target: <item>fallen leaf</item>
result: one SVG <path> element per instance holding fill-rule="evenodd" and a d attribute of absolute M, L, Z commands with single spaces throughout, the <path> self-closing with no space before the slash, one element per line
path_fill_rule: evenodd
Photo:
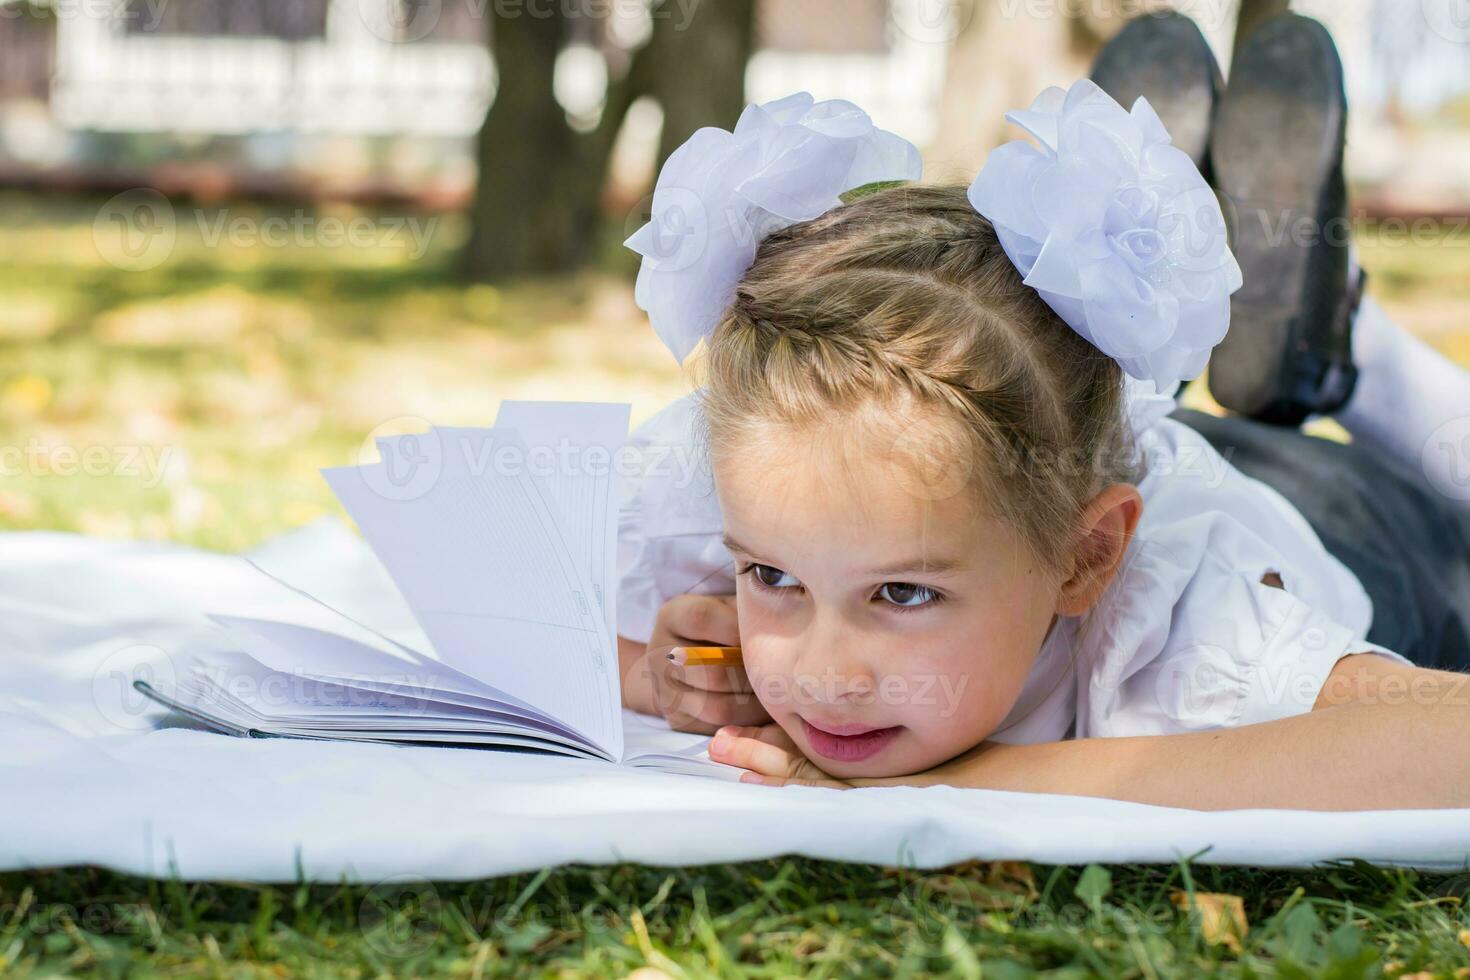
<path fill-rule="evenodd" d="M 1219 893 L 1194 893 L 1192 903 L 1187 892 L 1171 892 L 1171 900 L 1177 908 L 1184 910 L 1192 908 L 1198 914 L 1201 934 L 1208 944 L 1223 945 L 1237 953 L 1242 952 L 1242 943 L 1249 930 L 1242 898 L 1235 895 Z"/>

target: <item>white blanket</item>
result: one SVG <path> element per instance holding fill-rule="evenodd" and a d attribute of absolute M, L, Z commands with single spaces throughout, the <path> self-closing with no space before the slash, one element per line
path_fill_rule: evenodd
<path fill-rule="evenodd" d="M 0 869 L 83 864 L 190 879 L 378 881 L 400 874 L 459 880 L 570 862 L 636 862 L 677 865 L 795 855 L 930 868 L 968 859 L 1025 859 L 1044 862 L 1170 862 L 1189 855 L 1208 863 L 1301 866 L 1344 857 L 1448 871 L 1470 863 L 1470 811 L 1309 812 L 1263 810 L 1201 813 L 1095 799 L 948 788 L 774 788 L 633 770 L 596 762 L 475 750 L 228 737 L 190 728 L 158 727 L 166 715 L 127 687 L 141 660 L 167 670 L 166 654 L 221 640 L 204 613 L 271 614 L 255 576 L 239 558 L 171 546 L 36 533 L 0 535 Z M 388 634 L 412 642 L 418 630 L 368 549 L 340 524 L 327 521 L 271 542 L 250 557 Z"/>

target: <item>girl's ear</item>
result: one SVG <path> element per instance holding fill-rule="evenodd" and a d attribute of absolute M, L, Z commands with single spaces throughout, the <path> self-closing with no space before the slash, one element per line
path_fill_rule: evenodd
<path fill-rule="evenodd" d="M 1071 560 L 1071 570 L 1060 591 L 1057 612 L 1065 616 L 1078 616 L 1091 609 L 1117 573 L 1142 514 L 1143 501 L 1136 487 L 1126 484 L 1112 484 L 1100 492 L 1084 509 L 1079 522 Z"/>

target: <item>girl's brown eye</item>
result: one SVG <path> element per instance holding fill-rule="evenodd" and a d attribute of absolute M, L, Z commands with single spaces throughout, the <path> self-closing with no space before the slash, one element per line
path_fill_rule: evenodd
<path fill-rule="evenodd" d="M 797 584 L 795 579 L 787 573 L 772 566 L 760 564 L 752 565 L 752 570 L 757 578 L 763 585 L 773 588 L 784 588 Z"/>
<path fill-rule="evenodd" d="M 931 601 L 936 597 L 936 593 L 928 587 L 911 583 L 892 582 L 884 584 L 879 591 L 880 596 L 892 604 L 907 607 L 915 607 L 923 605 Z"/>

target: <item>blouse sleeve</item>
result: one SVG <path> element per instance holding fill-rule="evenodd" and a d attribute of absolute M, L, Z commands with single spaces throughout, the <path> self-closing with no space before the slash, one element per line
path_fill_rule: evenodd
<path fill-rule="evenodd" d="M 1277 564 L 1271 547 L 1224 514 L 1203 515 L 1187 541 L 1184 534 L 1154 537 L 1131 555 L 1119 589 L 1081 627 L 1090 669 L 1079 676 L 1078 736 L 1166 734 L 1259 723 L 1310 711 L 1335 662 L 1350 653 L 1377 652 L 1410 664 L 1405 657 L 1366 641 L 1360 630 L 1345 626 L 1290 591 L 1263 583 L 1262 576 Z M 1158 601 L 1172 599 L 1160 615 Z"/>
<path fill-rule="evenodd" d="M 1372 610 L 1357 580 L 1327 552 L 1299 514 L 1273 490 L 1240 474 L 1186 427 L 1166 420 L 1154 428 L 1154 446 L 1167 466 L 1155 468 L 1144 482 L 1145 515 L 1120 572 L 1095 610 L 1078 625 L 1077 732 L 1078 737 L 1165 734 L 1257 723 L 1310 711 L 1335 662 L 1352 653 L 1375 652 L 1409 663 L 1408 659 L 1365 640 Z M 1269 572 L 1278 576 L 1286 588 L 1264 584 Z"/>
<path fill-rule="evenodd" d="M 697 392 L 678 399 L 637 428 L 630 440 L 633 473 L 624 482 L 618 524 L 617 611 L 618 635 L 644 643 L 650 638 L 658 611 L 665 602 L 679 594 L 733 594 L 735 585 L 733 560 L 723 545 L 723 522 L 697 421 Z"/>

